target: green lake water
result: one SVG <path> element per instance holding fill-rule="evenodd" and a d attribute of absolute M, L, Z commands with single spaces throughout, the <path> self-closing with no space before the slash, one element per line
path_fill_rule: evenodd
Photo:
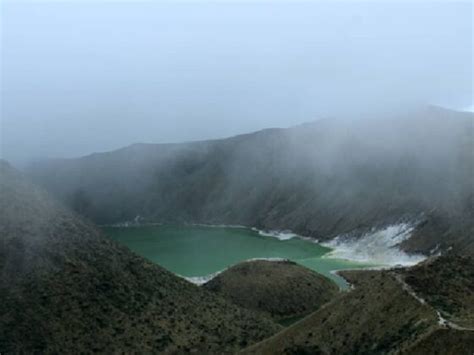
<path fill-rule="evenodd" d="M 262 236 L 256 231 L 245 228 L 213 227 L 197 226 L 178 226 L 160 225 L 158 226 L 123 227 L 103 227 L 105 233 L 113 239 L 125 245 L 138 254 L 152 261 L 177 274 L 187 277 L 202 277 L 219 271 L 245 260 L 256 258 L 283 258 L 291 260 L 320 273 L 330 278 L 343 288 L 348 287 L 343 279 L 335 275 L 330 271 L 351 268 L 361 268 L 368 265 L 345 260 L 322 257 L 331 250 L 314 242 L 298 238 L 280 240 L 274 237 Z"/>

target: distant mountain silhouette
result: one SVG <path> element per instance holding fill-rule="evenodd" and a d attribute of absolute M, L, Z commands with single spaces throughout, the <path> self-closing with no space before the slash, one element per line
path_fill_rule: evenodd
<path fill-rule="evenodd" d="M 355 238 L 371 228 L 404 220 L 419 223 L 412 238 L 401 246 L 408 251 L 428 253 L 453 248 L 463 252 L 474 253 L 473 173 L 474 161 L 473 113 L 452 111 L 436 107 L 428 107 L 408 114 L 350 120 L 326 119 L 286 129 L 269 129 L 225 139 L 177 144 L 137 144 L 112 152 L 91 155 L 82 158 L 42 161 L 31 166 L 28 172 L 37 182 L 81 213 L 100 224 L 116 223 L 140 217 L 145 221 L 181 223 L 185 222 L 238 224 L 268 229 L 287 229 L 322 240 L 328 240 L 342 233 L 351 233 Z"/>

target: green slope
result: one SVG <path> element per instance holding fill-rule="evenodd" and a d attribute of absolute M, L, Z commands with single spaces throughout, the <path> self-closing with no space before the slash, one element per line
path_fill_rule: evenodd
<path fill-rule="evenodd" d="M 89 353 L 93 352 L 112 353 L 187 352 L 214 353 L 231 352 L 269 336 L 280 328 L 275 323 L 248 310 L 244 310 L 205 290 L 194 285 L 147 261 L 105 237 L 92 225 L 49 198 L 44 192 L 29 184 L 24 178 L 2 161 L 0 171 L 0 353 Z"/>

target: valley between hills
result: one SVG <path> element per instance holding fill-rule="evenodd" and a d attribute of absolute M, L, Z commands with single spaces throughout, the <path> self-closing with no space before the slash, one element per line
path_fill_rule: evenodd
<path fill-rule="evenodd" d="M 138 144 L 112 152 L 98 153 L 81 158 L 38 161 L 21 173 L 3 160 L 0 165 L 0 353 L 185 353 L 214 354 L 231 353 L 268 354 L 472 354 L 474 347 L 474 262 L 473 115 L 430 106 L 402 117 L 362 121 L 324 120 L 287 129 L 270 129 L 221 140 L 162 145 Z M 199 287 L 147 257 L 108 236 L 102 225 L 125 224 L 132 228 L 150 225 L 233 224 L 266 231 L 288 231 L 318 242 L 353 248 L 355 258 L 360 248 L 386 248 L 394 257 L 424 256 L 415 265 L 402 267 L 395 262 L 382 269 L 337 271 L 351 287 L 343 291 L 330 279 L 292 260 L 239 260 Z M 411 226 L 403 239 L 395 233 L 391 244 L 381 243 L 379 232 L 398 224 Z M 214 243 L 215 253 L 210 246 L 209 258 L 217 257 L 219 245 Z M 172 244 L 163 242 L 159 248 L 171 248 Z M 293 251 L 300 253 L 298 242 Z"/>

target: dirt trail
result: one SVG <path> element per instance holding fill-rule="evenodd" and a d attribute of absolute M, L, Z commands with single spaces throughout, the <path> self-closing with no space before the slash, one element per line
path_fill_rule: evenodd
<path fill-rule="evenodd" d="M 470 328 L 461 326 L 446 319 L 442 316 L 440 311 L 428 303 L 413 290 L 410 285 L 407 284 L 403 279 L 402 275 L 394 273 L 391 273 L 395 280 L 400 284 L 403 289 L 420 303 L 420 304 L 427 305 L 434 309 L 438 317 L 438 321 L 439 325 L 446 328 L 450 328 L 458 330 L 469 331 L 474 331 L 474 328 Z"/>

